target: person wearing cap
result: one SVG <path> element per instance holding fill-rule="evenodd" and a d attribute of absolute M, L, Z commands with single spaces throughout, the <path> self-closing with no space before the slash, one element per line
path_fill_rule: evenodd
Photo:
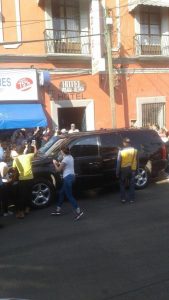
<path fill-rule="evenodd" d="M 120 180 L 120 185 L 121 203 L 125 203 L 128 199 L 131 204 L 135 201 L 135 173 L 137 169 L 138 163 L 138 150 L 131 146 L 131 142 L 129 138 L 127 137 L 123 139 L 123 149 L 119 150 L 117 160 L 116 175 Z M 126 187 L 127 183 L 129 188 L 127 191 Z"/>

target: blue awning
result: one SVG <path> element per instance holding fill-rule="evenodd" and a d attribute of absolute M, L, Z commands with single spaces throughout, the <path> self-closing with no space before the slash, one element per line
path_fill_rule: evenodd
<path fill-rule="evenodd" d="M 27 128 L 31 128 L 39 126 L 40 127 L 46 127 L 47 125 L 47 120 L 45 115 L 41 104 L 0 104 L 0 129 L 6 129 Z"/>

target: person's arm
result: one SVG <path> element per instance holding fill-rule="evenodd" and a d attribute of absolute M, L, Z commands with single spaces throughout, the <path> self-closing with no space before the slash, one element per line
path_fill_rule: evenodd
<path fill-rule="evenodd" d="M 117 162 L 116 171 L 116 175 L 118 178 L 120 173 L 121 159 L 121 151 L 119 150 L 117 158 Z"/>
<path fill-rule="evenodd" d="M 28 144 L 25 144 L 25 148 L 24 149 L 23 154 L 27 154 L 28 152 Z"/>
<path fill-rule="evenodd" d="M 36 141 L 35 144 L 31 144 L 31 145 L 34 149 L 34 153 L 33 151 L 34 155 L 38 152 L 37 151 Z"/>
<path fill-rule="evenodd" d="M 60 163 L 55 160 L 53 160 L 53 163 L 55 168 L 57 172 L 62 172 L 65 166 L 66 165 L 62 162 Z"/>

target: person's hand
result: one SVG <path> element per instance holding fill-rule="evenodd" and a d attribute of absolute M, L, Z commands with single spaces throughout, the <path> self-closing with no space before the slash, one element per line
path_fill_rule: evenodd
<path fill-rule="evenodd" d="M 53 159 L 53 163 L 55 166 L 59 166 L 59 162 L 57 160 Z"/>
<path fill-rule="evenodd" d="M 58 163 L 57 162 L 54 158 L 53 160 L 53 163 L 54 165 Z"/>

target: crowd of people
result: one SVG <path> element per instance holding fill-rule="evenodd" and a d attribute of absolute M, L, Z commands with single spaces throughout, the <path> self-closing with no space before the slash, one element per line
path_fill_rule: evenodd
<path fill-rule="evenodd" d="M 39 148 L 45 144 L 53 135 L 58 135 L 64 133 L 69 134 L 80 131 L 75 127 L 75 123 L 70 125 L 70 130 L 65 132 L 57 128 L 54 130 L 49 129 L 49 127 L 45 128 L 25 129 L 24 128 L 15 130 L 11 136 L 4 141 L 0 141 L 0 211 L 1 215 L 6 216 L 11 215 L 13 212 L 9 208 L 10 198 L 12 198 L 15 206 L 15 213 L 17 218 L 22 219 L 30 212 L 30 201 L 31 197 L 30 193 L 33 180 L 32 163 L 34 156 Z M 67 155 L 67 158 L 61 163 L 60 167 L 65 175 L 74 169 L 73 162 L 71 168 L 70 167 L 71 162 L 70 155 Z M 62 190 L 62 196 L 66 190 L 67 197 L 73 199 L 73 195 L 71 195 L 71 191 L 73 182 L 73 178 L 68 184 L 63 185 L 67 187 Z M 77 218 L 83 214 L 80 210 L 76 202 L 76 207 L 75 211 L 77 214 Z M 56 164 L 54 161 L 54 165 L 57 170 Z M 74 172 L 73 174 L 67 174 L 70 175 L 74 177 Z M 74 198 L 74 206 L 76 201 Z"/>
<path fill-rule="evenodd" d="M 32 166 L 32 160 L 38 149 L 40 147 L 50 138 L 53 133 L 47 128 L 42 129 L 38 127 L 33 130 L 29 129 L 19 129 L 14 131 L 11 137 L 7 140 L 0 143 L 0 195 L 1 213 L 4 217 L 13 213 L 8 209 L 9 207 L 10 199 L 12 199 L 15 206 L 15 212 L 17 218 L 24 218 L 25 214 L 28 214 L 30 210 L 30 194 L 32 181 L 33 177 Z"/>
<path fill-rule="evenodd" d="M 165 126 L 161 127 L 157 124 L 153 123 L 154 124 L 148 123 L 145 127 L 149 129 L 152 129 L 156 131 L 159 135 L 164 143 L 168 142 L 169 140 L 169 131 Z M 130 125 L 131 128 L 137 128 L 137 123 L 136 121 L 132 121 Z"/>
<path fill-rule="evenodd" d="M 27 146 L 31 145 L 32 141 L 36 141 L 37 150 L 38 149 L 46 143 L 54 133 L 54 131 L 49 129 L 48 127 L 46 128 L 40 128 L 38 127 L 34 129 L 23 129 L 25 128 L 15 130 L 10 136 L 8 135 L 0 140 L 0 161 L 4 161 L 8 162 L 16 156 L 20 148 L 25 149 L 22 151 L 26 151 L 25 148 L 27 149 Z"/>

